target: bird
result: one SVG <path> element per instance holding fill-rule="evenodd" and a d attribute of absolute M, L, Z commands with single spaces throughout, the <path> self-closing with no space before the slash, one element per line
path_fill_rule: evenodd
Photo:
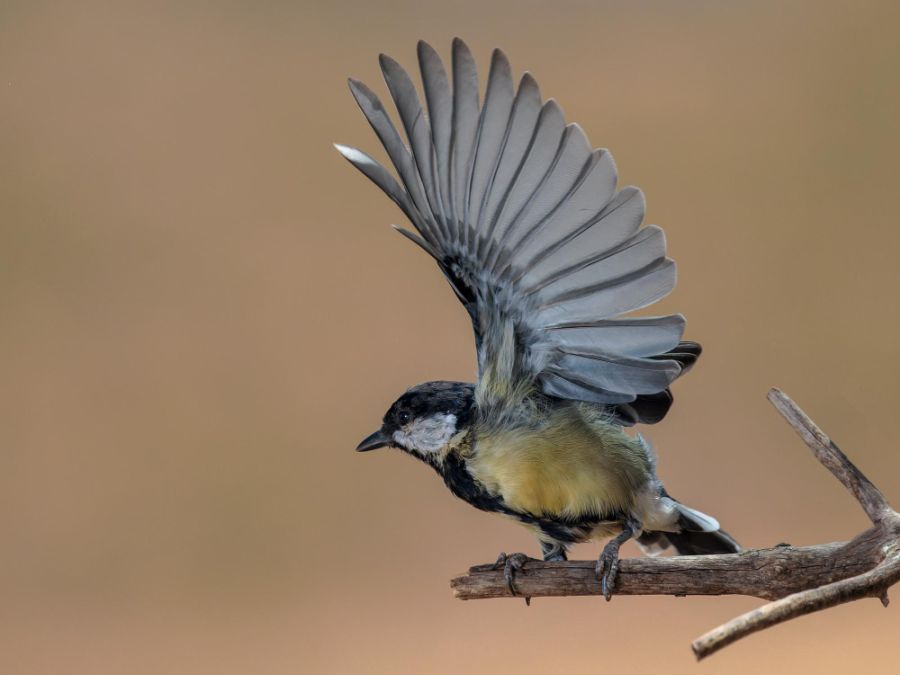
<path fill-rule="evenodd" d="M 382 145 L 397 175 L 359 149 L 335 143 L 335 148 L 398 206 L 414 228 L 393 227 L 434 259 L 473 322 L 478 382 L 430 381 L 410 388 L 389 407 L 379 428 L 357 445 L 357 452 L 393 447 L 433 467 L 453 494 L 482 511 L 500 514 L 527 527 L 537 538 L 544 561 L 564 561 L 572 544 L 607 539 L 595 565 L 601 592 L 608 601 L 614 592 L 621 544 L 632 539 L 650 556 L 671 548 L 683 556 L 739 552 L 741 547 L 713 518 L 672 498 L 657 475 L 655 451 L 631 426 L 661 422 L 672 405 L 671 383 L 692 368 L 702 351 L 699 343 L 682 339 L 686 323 L 683 315 L 637 316 L 630 313 L 653 304 L 674 289 L 676 274 L 661 227 L 644 224 L 644 194 L 633 185 L 617 189 L 617 168 L 608 149 L 593 149 L 580 125 L 568 123 L 554 98 L 544 100 L 533 76 L 526 71 L 516 83 L 506 54 L 493 49 L 482 102 L 475 59 L 467 45 L 457 37 L 453 42 L 450 74 L 434 48 L 422 40 L 416 47 L 425 107 L 409 74 L 392 58 L 381 53 L 378 62 L 405 136 L 404 140 L 378 96 L 363 83 L 349 78 L 349 90 Z M 523 553 L 500 554 L 497 561 L 512 595 L 517 595 L 516 577 L 531 558 Z"/>

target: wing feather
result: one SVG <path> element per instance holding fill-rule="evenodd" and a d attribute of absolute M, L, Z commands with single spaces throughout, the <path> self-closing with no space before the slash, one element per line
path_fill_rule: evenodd
<path fill-rule="evenodd" d="M 580 181 L 590 172 L 593 161 L 591 148 L 582 130 L 576 125 L 568 125 L 565 130 L 557 153 L 540 187 L 534 192 L 525 206 L 515 219 L 514 225 L 506 236 L 507 246 L 500 264 L 508 266 L 511 260 L 519 258 L 519 249 L 540 230 L 546 228 L 547 221 L 563 202 L 567 200 Z"/>
<path fill-rule="evenodd" d="M 506 56 L 500 49 L 494 49 L 486 89 L 484 106 L 481 111 L 477 145 L 469 185 L 468 210 L 466 221 L 476 227 L 479 222 L 486 195 L 490 192 L 500 156 L 504 147 L 514 99 L 514 88 L 510 65 Z"/>
<path fill-rule="evenodd" d="M 666 245 L 664 233 L 659 227 L 650 225 L 641 229 L 630 239 L 618 247 L 606 252 L 592 254 L 588 252 L 583 253 L 568 266 L 544 278 L 534 286 L 523 289 L 526 294 L 538 293 L 544 297 L 563 297 L 574 293 L 581 289 L 594 288 L 638 271 L 660 260 L 665 259 Z"/>
<path fill-rule="evenodd" d="M 428 108 L 437 177 L 438 188 L 441 204 L 441 224 L 444 235 L 449 237 L 449 230 L 446 224 L 452 211 L 450 184 L 451 167 L 450 160 L 452 136 L 452 95 L 448 78 L 442 62 L 434 49 L 423 41 L 419 41 L 417 48 L 421 76 Z"/>
<path fill-rule="evenodd" d="M 414 162 L 429 204 L 430 211 L 436 214 L 442 214 L 442 206 L 438 197 L 438 187 L 433 160 L 434 149 L 429 126 L 413 83 L 404 69 L 390 57 L 382 54 L 379 59 L 384 78 L 396 106 L 411 147 Z"/>
<path fill-rule="evenodd" d="M 452 51 L 453 75 L 453 100 L 452 153 L 453 171 L 451 178 L 451 192 L 454 204 L 454 219 L 459 243 L 464 242 L 466 229 L 464 219 L 467 209 L 469 179 L 479 119 L 479 97 L 477 71 L 473 56 L 464 42 L 458 38 L 453 40 Z"/>
<path fill-rule="evenodd" d="M 643 219 L 645 206 L 643 194 L 638 188 L 626 187 L 615 195 L 611 201 L 596 215 L 576 228 L 564 233 L 559 240 L 543 249 L 530 260 L 527 266 L 532 277 L 539 279 L 545 278 L 569 267 L 575 258 L 583 256 L 585 251 L 601 254 L 614 249 L 636 234 Z"/>
<path fill-rule="evenodd" d="M 581 351 L 596 351 L 635 357 L 643 357 L 664 354 L 677 346 L 684 329 L 685 320 L 680 314 L 660 317 L 648 317 L 598 320 L 593 322 L 552 325 L 543 329 L 554 334 L 552 338 L 561 348 L 576 352 Z"/>
<path fill-rule="evenodd" d="M 407 217 L 413 222 L 421 218 L 415 206 L 411 201 L 408 194 L 397 182 L 393 176 L 370 156 L 359 150 L 338 144 L 334 144 L 335 148 L 349 161 L 380 188 L 398 205 Z"/>
<path fill-rule="evenodd" d="M 675 266 L 673 261 L 667 258 L 635 272 L 592 287 L 582 288 L 552 298 L 538 309 L 538 324 L 552 324 L 568 321 L 582 322 L 597 318 L 610 318 L 628 312 L 644 308 L 662 298 L 670 292 L 675 282 Z"/>
<path fill-rule="evenodd" d="M 350 88 L 360 108 L 372 127 L 387 152 L 412 200 L 420 214 L 419 220 L 413 222 L 425 237 L 433 238 L 433 228 L 429 220 L 430 211 L 422 189 L 421 182 L 412 158 L 378 97 L 363 83 L 350 79 Z"/>
<path fill-rule="evenodd" d="M 535 128 L 541 114 L 542 104 L 539 88 L 533 77 L 526 73 L 522 78 L 514 100 L 508 123 L 503 146 L 491 183 L 491 190 L 485 194 L 485 202 L 478 225 L 479 230 L 482 234 L 482 244 L 477 251 L 482 258 L 487 243 L 493 243 L 493 236 L 502 210 L 530 147 Z"/>
<path fill-rule="evenodd" d="M 497 223 L 493 233 L 496 246 L 489 263 L 494 269 L 502 249 L 516 229 L 516 220 L 528 204 L 549 174 L 563 148 L 563 135 L 565 131 L 565 121 L 562 111 L 556 102 L 551 99 L 543 105 L 526 153 L 519 167 L 497 216 Z"/>
<path fill-rule="evenodd" d="M 543 101 L 535 79 L 526 72 L 515 88 L 508 59 L 500 49 L 493 52 L 482 106 L 474 57 L 463 41 L 455 39 L 452 45 L 452 72 L 449 76 L 434 48 L 420 41 L 417 50 L 427 115 L 410 77 L 396 61 L 382 54 L 380 64 L 407 140 L 403 140 L 376 95 L 358 81 L 350 80 L 351 91 L 398 172 L 399 181 L 367 154 L 341 145 L 338 150 L 397 204 L 419 232 L 400 231 L 435 258 L 474 322 L 480 377 L 476 394 L 480 405 L 512 405 L 538 388 L 548 395 L 605 405 L 621 424 L 659 421 L 671 405 L 670 383 L 696 361 L 701 347 L 681 340 L 685 324 L 683 316 L 629 317 L 620 316 L 653 303 L 671 291 L 676 280 L 675 263 L 667 257 L 665 235 L 657 225 L 641 226 L 646 205 L 640 189 L 628 186 L 616 192 L 617 170 L 611 154 L 605 149 L 593 150 L 582 128 L 568 123 L 555 100 Z"/>
<path fill-rule="evenodd" d="M 610 154 L 604 150 L 594 150 L 581 175 L 571 191 L 548 216 L 521 245 L 516 255 L 517 260 L 524 261 L 515 280 L 519 281 L 528 271 L 530 279 L 539 278 L 540 270 L 536 265 L 580 233 L 602 214 L 607 204 L 614 197 L 616 182 L 616 170 Z M 582 251 L 582 247 L 572 247 Z"/>

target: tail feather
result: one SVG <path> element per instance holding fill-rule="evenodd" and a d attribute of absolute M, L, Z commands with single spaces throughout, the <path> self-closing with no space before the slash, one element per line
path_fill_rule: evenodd
<path fill-rule="evenodd" d="M 688 532 L 714 532 L 720 530 L 720 525 L 716 519 L 706 514 L 694 509 L 688 507 L 681 503 L 677 503 L 678 520 L 677 524 L 680 530 Z"/>
<path fill-rule="evenodd" d="M 656 555 L 673 545 L 679 555 L 699 555 L 737 553 L 741 551 L 741 547 L 728 533 L 721 529 L 717 520 L 709 515 L 688 507 L 676 501 L 678 519 L 675 524 L 679 531 L 675 532 L 664 532 L 654 531 L 642 533 L 637 542 L 647 555 Z"/>
<path fill-rule="evenodd" d="M 691 532 L 685 531 L 678 533 L 665 533 L 665 537 L 675 548 L 679 555 L 700 555 L 734 553 L 740 552 L 741 547 L 728 533 L 722 530 L 712 532 Z"/>

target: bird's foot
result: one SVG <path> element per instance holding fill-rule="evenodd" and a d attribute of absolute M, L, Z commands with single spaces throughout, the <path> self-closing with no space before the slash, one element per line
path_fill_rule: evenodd
<path fill-rule="evenodd" d="M 544 562 L 558 562 L 567 560 L 566 546 L 558 541 L 541 541 L 541 546 Z"/>
<path fill-rule="evenodd" d="M 516 586 L 515 581 L 516 576 L 523 568 L 526 562 L 533 559 L 522 553 L 514 553 L 508 554 L 504 553 L 500 553 L 493 567 L 498 570 L 502 568 L 504 571 L 504 577 L 509 591 L 512 596 L 519 596 L 520 594 Z M 530 597 L 525 597 L 526 604 L 530 605 Z"/>
<path fill-rule="evenodd" d="M 619 557 L 619 552 L 620 546 L 632 536 L 633 532 L 630 527 L 626 527 L 621 534 L 610 540 L 605 546 L 599 557 L 595 568 L 597 576 L 601 581 L 601 591 L 606 600 L 610 600 L 614 589 L 618 571 Z"/>
<path fill-rule="evenodd" d="M 600 556 L 596 565 L 596 573 L 601 582 L 601 590 L 603 595 L 608 602 L 611 598 L 612 592 L 614 588 L 618 570 L 618 552 L 619 546 L 614 544 L 614 540 L 608 543 L 604 548 Z"/>

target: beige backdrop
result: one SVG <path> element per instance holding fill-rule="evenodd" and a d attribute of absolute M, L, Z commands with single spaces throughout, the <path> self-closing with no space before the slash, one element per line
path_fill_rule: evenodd
<path fill-rule="evenodd" d="M 427 379 L 472 379 L 473 349 L 466 316 L 429 260 L 388 228 L 402 215 L 332 149 L 332 141 L 377 148 L 344 83 L 353 74 L 383 93 L 375 56 L 384 50 L 413 67 L 416 39 L 429 39 L 446 55 L 452 35 L 466 37 L 484 69 L 491 47 L 502 44 L 518 73 L 527 67 L 597 144 L 613 149 L 624 183 L 638 183 L 648 195 L 649 221 L 664 225 L 681 274 L 678 290 L 657 308 L 689 316 L 688 336 L 707 348 L 699 366 L 676 387 L 676 405 L 664 424 L 644 430 L 660 452 L 662 474 L 674 495 L 715 515 L 747 546 L 841 540 L 866 526 L 862 512 L 766 404 L 767 387 L 781 385 L 821 423 L 895 502 L 900 505 L 900 390 L 898 386 L 900 153 L 900 13 L 895 2 L 400 2 L 108 4 L 5 2 L 0 9 L 0 373 L 0 673 L 682 673 L 853 672 L 897 673 L 899 612 L 873 600 L 835 609 L 750 638 L 697 666 L 688 647 L 690 639 L 758 602 L 747 599 L 619 598 L 460 603 L 447 589 L 450 576 L 503 550 L 538 551 L 526 531 L 454 500 L 430 470 L 392 451 L 357 456 L 352 450 L 403 388 Z M 575 555 L 594 557 L 598 546 L 582 546 Z"/>

